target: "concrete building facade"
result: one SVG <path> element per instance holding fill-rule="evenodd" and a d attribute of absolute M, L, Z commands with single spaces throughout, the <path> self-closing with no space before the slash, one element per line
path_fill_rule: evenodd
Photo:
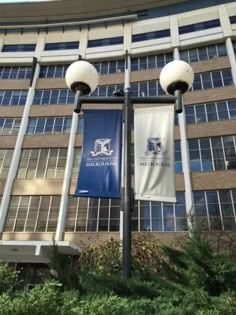
<path fill-rule="evenodd" d="M 1 197 L 0 218 L 0 259 L 12 262 L 45 262 L 44 250 L 55 239 L 63 252 L 75 253 L 80 247 L 90 243 L 120 237 L 120 201 L 112 199 L 78 198 L 73 196 L 78 175 L 83 135 L 83 115 L 73 114 L 74 95 L 67 89 L 64 78 L 67 67 L 80 56 L 94 64 L 100 74 L 98 87 L 93 95 L 110 97 L 115 89 L 124 89 L 124 55 L 128 50 L 130 61 L 130 75 L 133 94 L 139 96 L 146 95 L 151 96 L 164 94 L 159 84 L 159 75 L 163 66 L 171 60 L 180 59 L 190 63 L 195 73 L 194 85 L 184 96 L 184 112 L 175 118 L 175 159 L 177 204 L 136 201 L 132 215 L 132 228 L 134 232 L 149 232 L 163 240 L 170 241 L 186 235 L 188 217 L 194 215 L 194 220 L 206 231 L 224 231 L 232 233 L 236 232 L 236 173 L 235 169 L 236 143 L 236 5 L 234 1 L 206 1 L 179 1 L 157 1 L 143 4 L 139 1 L 116 1 L 116 5 L 103 2 L 98 5 L 95 1 L 79 1 L 67 0 L 29 4 L 0 4 L 0 193 Z M 92 108 L 114 108 L 114 105 L 86 105 Z"/>

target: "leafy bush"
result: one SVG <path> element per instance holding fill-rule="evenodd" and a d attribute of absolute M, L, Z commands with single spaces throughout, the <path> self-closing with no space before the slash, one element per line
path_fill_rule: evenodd
<path fill-rule="evenodd" d="M 11 268 L 5 263 L 0 263 L 0 294 L 5 293 L 3 292 L 9 293 L 16 289 L 19 285 L 20 284 L 18 280 L 18 272 L 11 270 Z"/>
<path fill-rule="evenodd" d="M 78 262 L 81 272 L 104 272 L 108 274 L 120 273 L 121 269 L 121 259 L 120 242 L 116 240 L 112 239 L 107 241 L 103 244 L 99 246 L 91 245 L 83 250 L 79 258 Z"/>

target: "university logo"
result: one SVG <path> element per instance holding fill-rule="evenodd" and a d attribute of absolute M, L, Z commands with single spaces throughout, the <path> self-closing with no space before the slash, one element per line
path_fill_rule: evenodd
<path fill-rule="evenodd" d="M 163 149 L 161 141 L 161 138 L 155 137 L 149 137 L 147 140 L 146 151 L 146 155 L 156 155 L 160 153 L 166 153 L 166 150 Z"/>
<path fill-rule="evenodd" d="M 113 152 L 113 150 L 111 150 L 111 139 L 105 138 L 101 138 L 103 139 L 96 139 L 94 145 L 94 151 L 91 151 L 91 153 L 93 157 L 98 156 L 111 156 Z"/>

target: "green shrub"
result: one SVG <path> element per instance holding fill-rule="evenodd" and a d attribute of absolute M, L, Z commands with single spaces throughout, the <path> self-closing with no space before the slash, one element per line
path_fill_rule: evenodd
<path fill-rule="evenodd" d="M 5 293 L 3 292 L 9 293 L 16 289 L 19 285 L 20 284 L 18 280 L 18 272 L 11 270 L 11 268 L 5 263 L 0 263 L 0 294 Z"/>
<path fill-rule="evenodd" d="M 155 303 L 147 299 L 131 300 L 113 295 L 108 296 L 91 296 L 85 301 L 80 301 L 78 309 L 78 315 L 148 315 L 154 315 L 158 314 L 157 309 Z"/>

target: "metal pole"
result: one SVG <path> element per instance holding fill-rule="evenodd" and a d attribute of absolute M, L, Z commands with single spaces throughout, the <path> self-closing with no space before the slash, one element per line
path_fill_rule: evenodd
<path fill-rule="evenodd" d="M 125 90 L 125 100 L 123 106 L 124 131 L 124 144 L 123 142 L 124 150 L 124 190 L 122 196 L 122 203 L 124 208 L 123 219 L 123 262 L 122 260 L 123 268 L 123 275 L 125 279 L 131 278 L 131 129 L 132 107 L 131 100 L 130 89 Z"/>

